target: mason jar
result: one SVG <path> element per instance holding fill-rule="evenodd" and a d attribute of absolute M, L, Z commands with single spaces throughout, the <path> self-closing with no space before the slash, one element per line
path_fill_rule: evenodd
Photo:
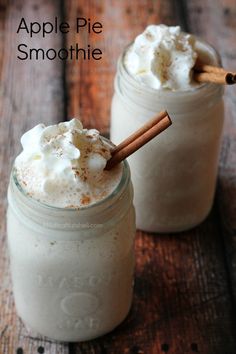
<path fill-rule="evenodd" d="M 169 128 L 128 158 L 131 170 L 131 175 L 134 188 L 134 203 L 136 211 L 136 223 L 138 228 L 153 232 L 177 232 L 192 228 L 206 218 L 212 206 L 216 182 L 218 160 L 224 113 L 223 102 L 223 87 L 212 83 L 198 84 L 192 86 L 189 90 L 181 91 L 161 90 L 150 88 L 139 82 L 128 72 L 125 66 L 125 56 L 129 46 L 119 59 L 117 72 L 115 80 L 115 91 L 112 102 L 111 113 L 111 140 L 117 144 L 143 125 L 149 119 L 162 110 L 167 110 L 173 123 Z M 201 58 L 207 62 L 214 64 L 219 64 L 219 57 L 215 50 L 207 43 L 197 40 L 196 47 Z"/>
<path fill-rule="evenodd" d="M 115 190 L 103 200 L 89 206 L 76 209 L 59 208 L 44 204 L 27 195 L 18 182 L 14 168 L 12 172 L 8 192 L 8 199 L 9 205 L 7 215 L 8 240 L 14 296 L 17 311 L 24 324 L 35 332 L 53 339 L 63 341 L 84 341 L 100 336 L 110 331 L 124 320 L 131 306 L 133 283 L 135 218 L 132 200 L 133 194 L 128 164 L 124 162 L 121 180 Z"/>

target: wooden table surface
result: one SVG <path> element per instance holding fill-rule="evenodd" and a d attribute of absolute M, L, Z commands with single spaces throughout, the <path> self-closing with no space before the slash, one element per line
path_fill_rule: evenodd
<path fill-rule="evenodd" d="M 221 55 L 224 67 L 236 69 L 236 2 L 232 0 L 143 0 L 136 1 L 92 0 L 70 0 L 66 1 L 48 0 L 0 0 L 0 167 L 1 226 L 0 245 L 0 354 L 31 354 L 35 353 L 58 354 L 159 354 L 163 353 L 174 354 L 196 353 L 213 354 L 236 354 L 236 141 L 236 87 L 228 87 L 225 94 L 226 120 L 219 167 L 219 176 L 214 207 L 208 218 L 199 226 L 187 232 L 169 235 L 148 234 L 138 231 L 136 239 L 136 256 L 137 262 L 134 300 L 132 310 L 123 324 L 113 332 L 100 339 L 81 344 L 61 344 L 39 338 L 33 339 L 16 316 L 9 273 L 9 261 L 7 256 L 5 227 L 6 193 L 9 175 L 13 159 L 20 150 L 19 140 L 23 132 L 38 123 L 55 123 L 78 115 L 87 127 L 95 127 L 105 133 L 109 130 L 110 103 L 113 92 L 113 83 L 117 59 L 123 48 L 129 42 L 150 23 L 180 24 L 184 30 L 199 35 L 217 48 Z M 63 37 L 59 34 L 42 38 L 36 35 L 32 41 L 21 33 L 16 35 L 17 26 L 22 16 L 31 21 L 45 21 L 56 17 L 74 23 L 76 18 L 81 16 L 102 22 L 104 27 L 102 35 L 92 35 L 89 41 L 104 51 L 103 61 L 21 61 L 17 59 L 17 44 L 24 42 L 33 47 L 58 48 L 77 42 L 85 46 L 87 42 L 87 34 L 77 35 L 73 31 Z"/>

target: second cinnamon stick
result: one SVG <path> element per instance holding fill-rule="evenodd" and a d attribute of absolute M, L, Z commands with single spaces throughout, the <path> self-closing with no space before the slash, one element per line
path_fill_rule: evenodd
<path fill-rule="evenodd" d="M 213 73 L 207 72 L 195 72 L 193 77 L 196 81 L 201 83 L 208 82 L 219 84 L 226 84 L 231 85 L 236 83 L 235 77 L 236 76 L 231 73 Z"/>

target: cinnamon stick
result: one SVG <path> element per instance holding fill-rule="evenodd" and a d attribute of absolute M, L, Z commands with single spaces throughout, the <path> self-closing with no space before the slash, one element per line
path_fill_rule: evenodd
<path fill-rule="evenodd" d="M 225 73 L 226 74 L 228 73 L 225 69 L 221 67 L 215 66 L 208 64 L 204 64 L 206 63 L 202 62 L 200 58 L 197 58 L 194 68 L 194 70 L 200 72 L 217 73 L 221 74 Z"/>
<path fill-rule="evenodd" d="M 236 84 L 236 78 L 234 74 L 228 72 L 224 73 L 224 72 L 219 73 L 209 72 L 194 72 L 194 74 L 193 76 L 195 80 L 196 81 L 200 83 L 209 82 L 219 84 L 225 84 L 229 85 Z"/>
<path fill-rule="evenodd" d="M 206 82 L 210 82 L 218 84 L 225 84 L 229 85 L 236 84 L 236 74 L 232 72 L 225 70 L 224 68 L 215 66 L 208 64 L 203 63 L 200 58 L 197 58 L 194 68 L 194 79 L 198 82 L 202 83 Z"/>
<path fill-rule="evenodd" d="M 140 136 L 155 125 L 165 117 L 165 116 L 169 114 L 165 111 L 161 111 L 159 114 L 145 123 L 142 127 L 132 134 L 122 142 L 118 145 L 115 148 L 112 152 L 112 156 L 113 155 L 131 143 Z"/>
<path fill-rule="evenodd" d="M 161 112 L 158 116 L 153 119 L 149 121 L 141 128 L 129 137 L 118 146 L 114 151 L 111 158 L 107 162 L 105 169 L 109 170 L 119 163 L 132 154 L 159 134 L 172 124 L 172 122 L 167 112 Z M 157 120 L 156 124 L 152 125 L 154 120 Z M 120 149 L 119 147 L 122 143 L 122 147 Z"/>

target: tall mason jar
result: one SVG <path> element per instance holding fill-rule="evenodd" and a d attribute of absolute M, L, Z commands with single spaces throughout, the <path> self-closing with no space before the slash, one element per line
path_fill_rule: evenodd
<path fill-rule="evenodd" d="M 131 305 L 133 284 L 135 218 L 132 200 L 133 194 L 128 164 L 124 162 L 123 167 L 123 174 L 119 184 L 112 194 L 105 199 L 90 206 L 77 209 L 69 209 L 52 207 L 38 202 L 26 194 L 18 183 L 14 169 L 11 176 L 8 193 L 9 208 L 7 213 L 8 239 L 15 302 L 18 314 L 26 325 L 32 330 L 50 338 L 63 341 L 77 341 L 88 340 L 102 335 L 110 331 L 120 323 L 127 315 Z"/>
<path fill-rule="evenodd" d="M 131 170 L 131 175 L 134 188 L 134 203 L 136 211 L 136 223 L 138 228 L 152 232 L 179 232 L 193 227 L 205 219 L 211 208 L 213 201 L 216 182 L 218 160 L 224 115 L 223 100 L 223 86 L 210 83 L 193 86 L 190 90 L 184 91 L 159 90 L 147 87 L 136 80 L 126 69 L 124 59 L 129 46 L 119 59 L 117 72 L 115 80 L 115 91 L 112 102 L 111 117 L 111 139 L 116 145 L 141 126 L 149 119 L 162 110 L 167 110 L 173 122 L 172 126 L 128 158 Z M 219 64 L 219 57 L 215 50 L 207 43 L 197 40 L 196 47 L 199 54 L 202 59 L 214 64 Z"/>

